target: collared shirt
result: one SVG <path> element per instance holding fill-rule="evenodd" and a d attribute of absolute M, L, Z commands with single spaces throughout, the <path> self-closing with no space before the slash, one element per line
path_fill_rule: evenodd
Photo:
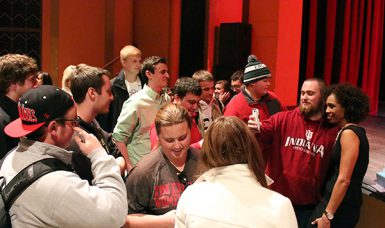
<path fill-rule="evenodd" d="M 114 140 L 125 143 L 127 147 L 129 159 L 134 166 L 143 156 L 151 151 L 150 130 L 152 123 L 154 122 L 157 111 L 164 105 L 170 103 L 170 97 L 166 94 L 159 94 L 146 85 L 142 89 L 124 102 L 121 113 L 119 117 L 112 136 Z"/>

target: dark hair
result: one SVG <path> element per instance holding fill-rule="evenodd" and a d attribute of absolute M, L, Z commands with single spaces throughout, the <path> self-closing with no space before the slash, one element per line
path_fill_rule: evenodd
<path fill-rule="evenodd" d="M 162 63 L 166 64 L 166 59 L 162 57 L 156 56 L 152 56 L 148 57 L 143 61 L 142 66 L 141 73 L 143 77 L 147 78 L 147 75 L 146 77 L 145 73 L 147 70 L 153 73 L 155 72 L 155 68 L 157 64 Z"/>
<path fill-rule="evenodd" d="M 23 85 L 27 77 L 31 74 L 36 74 L 38 71 L 38 67 L 35 59 L 31 57 L 25 55 L 17 54 L 7 54 L 0 57 L 0 93 L 5 94 L 7 93 L 9 88 L 11 84 L 18 83 L 19 85 Z"/>
<path fill-rule="evenodd" d="M 179 78 L 176 82 L 173 89 L 173 93 L 174 95 L 178 95 L 179 98 L 183 99 L 186 95 L 187 93 L 191 93 L 197 96 L 201 96 L 202 92 L 202 90 L 199 83 L 195 80 L 189 77 L 181 77 L 183 78 Z"/>
<path fill-rule="evenodd" d="M 261 150 L 256 140 L 254 135 L 243 121 L 236 117 L 227 116 L 223 116 L 216 119 L 207 130 L 204 136 L 203 147 L 201 153 L 201 166 L 203 167 L 202 172 L 212 168 L 237 164 L 248 164 L 248 168 L 254 175 L 257 180 L 262 186 L 266 187 L 267 185 L 264 173 L 264 161 L 261 152 Z"/>
<path fill-rule="evenodd" d="M 106 70 L 97 67 L 93 67 L 85 64 L 78 64 L 75 68 L 71 73 L 72 75 L 70 80 L 71 90 L 74 100 L 78 104 L 84 101 L 86 95 L 89 88 L 94 88 L 98 94 L 101 94 L 101 88 L 104 84 L 104 83 L 101 77 L 105 75 L 109 77 L 110 73 Z"/>
<path fill-rule="evenodd" d="M 243 84 L 243 80 L 244 72 L 242 70 L 239 70 L 235 71 L 231 76 L 231 80 L 233 81 L 235 81 L 240 80 Z"/>
<path fill-rule="evenodd" d="M 191 129 L 191 121 L 188 112 L 183 106 L 176 104 L 171 103 L 164 106 L 158 111 L 156 116 L 155 119 L 155 126 L 157 134 L 159 135 L 162 126 L 170 126 L 178 124 L 187 121 L 189 129 Z"/>
<path fill-rule="evenodd" d="M 38 74 L 38 76 L 41 76 L 42 84 L 43 85 L 53 85 L 52 79 L 49 73 L 41 71 L 39 71 Z"/>
<path fill-rule="evenodd" d="M 222 84 L 225 92 L 229 92 L 232 93 L 231 86 L 230 88 L 230 83 L 226 80 L 219 80 L 215 82 L 215 86 L 217 84 Z"/>
<path fill-rule="evenodd" d="M 326 102 L 327 97 L 334 94 L 337 101 L 344 109 L 344 117 L 348 123 L 358 123 L 365 119 L 369 111 L 369 99 L 367 95 L 362 92 L 360 88 L 353 86 L 349 84 L 339 84 L 337 85 L 333 85 L 326 88 L 324 95 L 324 99 Z"/>

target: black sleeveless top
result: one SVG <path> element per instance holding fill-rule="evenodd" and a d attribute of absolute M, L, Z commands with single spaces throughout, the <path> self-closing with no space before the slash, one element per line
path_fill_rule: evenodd
<path fill-rule="evenodd" d="M 351 178 L 350 184 L 348 188 L 342 203 L 359 206 L 362 204 L 362 193 L 361 188 L 363 179 L 367 170 L 368 165 L 369 161 L 369 145 L 365 129 L 359 126 L 355 125 L 349 125 L 341 130 L 341 133 L 337 137 L 335 144 L 332 151 L 332 156 L 330 166 L 332 173 L 332 177 L 328 181 L 326 185 L 325 197 L 324 199 L 327 203 L 330 199 L 331 194 L 339 173 L 339 169 L 341 157 L 341 146 L 340 141 L 341 135 L 343 130 L 349 129 L 353 131 L 358 137 L 360 142 L 359 147 L 359 153 L 357 159 Z"/>

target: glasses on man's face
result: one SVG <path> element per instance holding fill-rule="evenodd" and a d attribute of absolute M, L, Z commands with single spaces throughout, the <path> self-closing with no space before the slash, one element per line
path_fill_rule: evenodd
<path fill-rule="evenodd" d="M 237 89 L 241 88 L 242 85 L 233 85 L 232 84 L 231 89 Z"/>
<path fill-rule="evenodd" d="M 57 122 L 70 122 L 72 127 L 79 127 L 80 123 L 80 120 L 78 116 L 73 119 L 63 119 L 65 118 L 61 119 L 56 119 Z"/>
<path fill-rule="evenodd" d="M 183 171 L 177 175 L 178 177 L 179 182 L 183 184 L 185 188 L 185 189 L 189 186 L 189 182 L 186 175 L 185 175 Z"/>

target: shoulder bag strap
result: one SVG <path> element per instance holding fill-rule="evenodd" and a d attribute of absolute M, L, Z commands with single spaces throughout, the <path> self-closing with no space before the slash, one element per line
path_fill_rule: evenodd
<path fill-rule="evenodd" d="M 71 171 L 70 167 L 60 160 L 55 158 L 47 158 L 35 162 L 21 170 L 4 188 L 1 192 L 1 196 L 3 197 L 4 203 L 7 209 L 11 207 L 14 202 L 23 191 L 31 185 L 31 184 L 42 176 L 51 172 L 59 170 Z"/>

